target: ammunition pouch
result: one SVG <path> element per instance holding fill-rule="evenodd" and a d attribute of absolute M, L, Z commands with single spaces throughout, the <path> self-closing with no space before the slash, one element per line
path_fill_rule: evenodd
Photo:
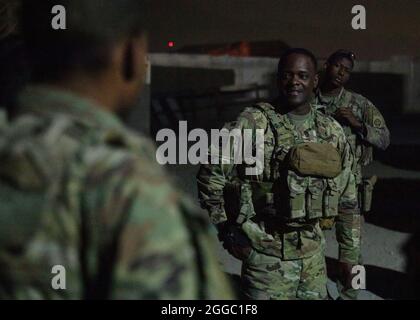
<path fill-rule="evenodd" d="M 364 178 L 359 186 L 358 190 L 358 194 L 359 206 L 362 213 L 367 213 L 371 211 L 372 201 L 373 197 L 373 193 L 374 187 L 377 181 L 377 176 L 373 176 L 369 178 Z"/>
<path fill-rule="evenodd" d="M 240 178 L 235 178 L 226 184 L 224 190 L 224 205 L 226 214 L 230 223 L 237 224 L 242 224 L 246 220 L 251 218 L 255 215 L 254 208 L 252 200 L 252 190 L 250 185 L 246 182 L 239 179 Z"/>
<path fill-rule="evenodd" d="M 275 211 L 274 204 L 274 199 L 273 184 L 272 182 L 268 182 L 250 181 L 251 188 L 252 192 L 252 200 L 255 211 L 264 215 L 265 215 L 271 211 L 272 214 L 274 209 Z"/>
<path fill-rule="evenodd" d="M 280 183 L 251 181 L 249 183 L 251 187 L 253 208 L 256 213 L 267 218 L 281 218 L 286 220 L 303 218 L 308 219 L 317 219 L 323 217 L 335 217 L 338 213 L 338 206 L 340 194 L 336 181 L 332 179 L 310 178 L 303 178 L 297 179 L 289 173 L 286 185 L 281 185 Z"/>
<path fill-rule="evenodd" d="M 342 169 L 341 158 L 339 153 L 335 147 L 328 143 L 318 143 L 308 142 L 295 146 L 290 149 L 288 157 L 290 168 L 303 176 L 315 176 L 327 178 L 335 178 L 341 173 Z"/>
<path fill-rule="evenodd" d="M 307 189 L 306 196 L 306 203 L 307 217 L 310 219 L 318 218 L 323 216 L 324 204 L 326 198 L 325 191 L 326 193 L 325 181 L 320 179 L 319 178 L 317 186 L 310 184 Z"/>
<path fill-rule="evenodd" d="M 289 207 L 287 211 L 288 213 L 287 218 L 292 219 L 297 219 L 306 217 L 307 209 L 306 202 L 307 196 L 308 180 L 304 179 L 301 181 L 297 181 L 289 174 L 287 177 L 287 185 L 289 190 L 288 199 Z M 284 202 L 287 203 L 286 198 Z"/>
<path fill-rule="evenodd" d="M 310 178 L 312 179 L 298 182 L 289 176 L 288 178 L 289 196 L 289 217 L 287 218 L 294 219 L 304 218 L 311 219 L 316 219 L 324 217 L 335 217 L 338 213 L 338 208 L 340 193 L 336 182 L 332 179 L 318 179 Z"/>

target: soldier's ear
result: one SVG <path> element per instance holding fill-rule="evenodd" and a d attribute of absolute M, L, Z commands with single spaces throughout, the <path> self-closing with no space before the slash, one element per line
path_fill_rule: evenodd
<path fill-rule="evenodd" d="M 320 74 L 316 73 L 314 79 L 314 88 L 317 88 L 319 83 L 319 75 Z"/>

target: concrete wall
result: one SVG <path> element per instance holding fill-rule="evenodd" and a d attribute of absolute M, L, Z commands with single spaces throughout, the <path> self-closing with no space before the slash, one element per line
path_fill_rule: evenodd
<path fill-rule="evenodd" d="M 133 129 L 149 137 L 151 130 L 151 111 L 150 107 L 151 103 L 151 87 L 150 89 L 151 81 L 151 64 L 149 60 L 147 71 L 144 87 L 138 102 L 136 106 L 130 113 L 127 120 L 127 124 Z"/>
<path fill-rule="evenodd" d="M 276 72 L 278 59 L 269 58 L 260 58 L 248 57 L 242 58 L 226 56 L 193 55 L 177 54 L 161 54 L 151 54 L 150 59 L 153 66 L 220 69 L 233 70 L 235 77 L 233 85 L 223 87 L 225 90 L 246 88 L 255 85 L 272 85 Z M 420 60 L 403 56 L 396 56 L 386 61 L 358 61 L 354 71 L 358 73 L 375 73 L 401 75 L 403 80 L 402 83 L 403 98 L 401 102 L 402 106 L 395 106 L 405 114 L 411 114 L 415 113 L 420 114 Z M 321 65 L 324 61 L 320 61 Z"/>
<path fill-rule="evenodd" d="M 255 58 L 251 57 L 241 58 L 226 56 L 191 55 L 184 54 L 151 54 L 150 59 L 153 66 L 181 67 L 190 68 L 204 68 L 224 70 L 234 70 L 234 84 L 222 87 L 225 89 L 240 89 L 255 85 L 263 85 L 271 82 L 272 75 L 276 73 L 277 63 L 276 59 L 268 58 Z"/>

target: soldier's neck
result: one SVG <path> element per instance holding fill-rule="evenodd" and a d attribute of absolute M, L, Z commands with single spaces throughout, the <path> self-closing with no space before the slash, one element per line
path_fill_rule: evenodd
<path fill-rule="evenodd" d="M 50 86 L 55 87 L 62 90 L 68 91 L 87 99 L 91 100 L 95 105 L 104 110 L 111 112 L 115 112 L 116 98 L 114 94 L 113 95 L 113 90 L 109 90 L 109 85 L 104 81 L 99 80 L 93 81 L 89 78 L 85 77 L 72 78 L 50 84 Z"/>
<path fill-rule="evenodd" d="M 338 87 L 331 85 L 330 85 L 327 83 L 325 83 L 320 89 L 322 95 L 327 96 L 338 96 L 342 90 L 344 88 L 342 87 Z"/>
<path fill-rule="evenodd" d="M 311 107 L 309 103 L 302 105 L 294 108 L 292 109 L 288 109 L 290 110 L 289 113 L 296 115 L 306 115 L 311 111 Z"/>

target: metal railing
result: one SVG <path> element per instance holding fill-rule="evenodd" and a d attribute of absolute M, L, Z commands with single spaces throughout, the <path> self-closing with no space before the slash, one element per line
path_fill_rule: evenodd
<path fill-rule="evenodd" d="M 272 87 L 268 86 L 255 85 L 250 87 L 238 90 L 226 90 L 216 89 L 203 92 L 183 92 L 164 94 L 166 93 L 152 94 L 151 104 L 152 132 L 155 134 L 160 128 L 169 128 L 174 129 L 178 127 L 179 121 L 188 121 L 189 128 L 195 128 L 199 127 L 207 129 L 217 126 L 220 127 L 224 122 L 233 120 L 243 107 L 252 105 L 270 96 Z"/>

